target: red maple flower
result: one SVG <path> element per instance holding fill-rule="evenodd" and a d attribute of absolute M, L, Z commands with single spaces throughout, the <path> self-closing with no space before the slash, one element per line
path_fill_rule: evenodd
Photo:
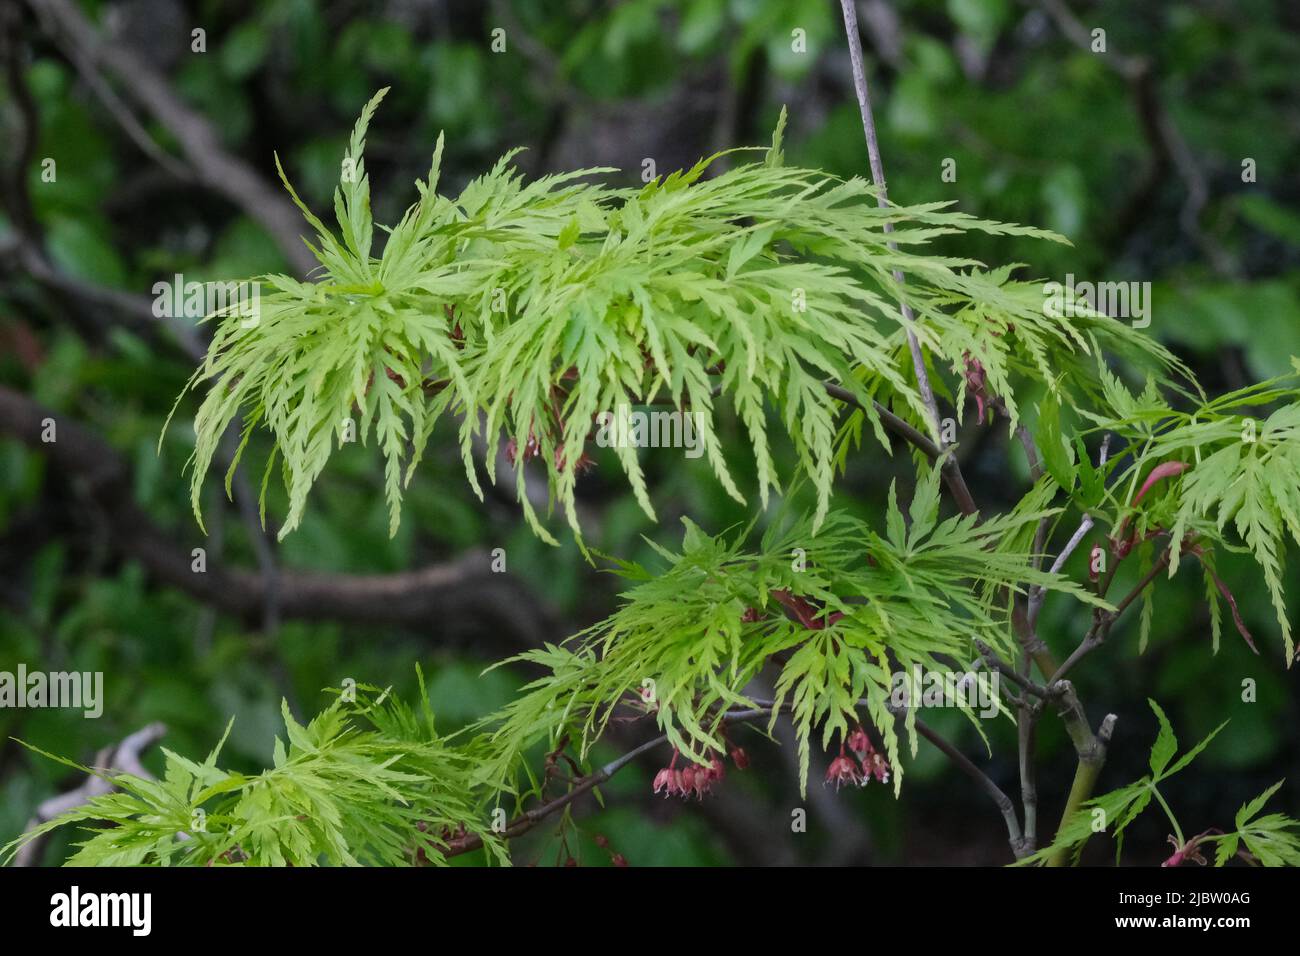
<path fill-rule="evenodd" d="M 663 791 L 667 797 L 680 793 L 680 772 L 675 769 L 679 754 L 678 750 L 674 749 L 672 758 L 669 766 L 658 771 L 653 782 L 653 793 L 657 794 Z"/>
<path fill-rule="evenodd" d="M 847 738 L 847 748 L 856 755 L 859 760 L 863 760 L 866 754 L 872 752 L 872 746 L 869 738 L 861 726 L 859 724 Z"/>
<path fill-rule="evenodd" d="M 862 786 L 866 779 L 860 772 L 857 763 L 851 758 L 846 756 L 844 744 L 841 744 L 840 755 L 831 762 L 826 775 L 825 784 L 835 783 L 837 791 L 842 785 L 849 784 L 856 786 Z"/>
<path fill-rule="evenodd" d="M 535 459 L 540 453 L 540 443 L 535 434 L 530 431 L 525 447 L 523 456 L 524 460 Z M 512 437 L 507 443 L 506 450 L 506 456 L 511 466 L 516 465 L 518 454 L 518 447 L 516 439 Z"/>
<path fill-rule="evenodd" d="M 890 777 L 890 765 L 885 757 L 877 751 L 873 750 L 868 757 L 863 760 L 864 777 L 868 774 L 883 784 L 888 784 Z"/>

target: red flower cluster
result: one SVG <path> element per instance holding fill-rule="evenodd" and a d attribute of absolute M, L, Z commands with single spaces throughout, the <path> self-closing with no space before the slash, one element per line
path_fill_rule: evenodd
<path fill-rule="evenodd" d="M 575 465 L 575 473 L 580 475 L 595 467 L 597 461 L 582 451 Z M 563 448 L 557 448 L 554 453 L 554 460 L 557 472 L 564 472 L 567 466 L 567 462 Z"/>
<path fill-rule="evenodd" d="M 841 746 L 840 755 L 831 762 L 825 780 L 826 784 L 835 783 L 837 791 L 842 785 L 848 784 L 855 786 L 865 785 L 869 778 L 860 773 L 856 762 L 851 758 L 845 755 L 843 743 Z"/>
<path fill-rule="evenodd" d="M 698 800 L 711 791 L 714 785 L 725 777 L 725 766 L 720 756 L 714 754 L 708 766 L 689 763 L 682 769 L 676 769 L 680 753 L 676 748 L 669 766 L 659 770 L 653 781 L 653 793 L 663 792 L 666 796 L 678 796 L 686 800 L 693 794 Z M 737 768 L 742 770 L 748 766 L 748 759 L 742 747 L 731 748 L 730 755 Z"/>
<path fill-rule="evenodd" d="M 882 783 L 889 783 L 890 766 L 886 758 L 875 749 L 864 729 L 858 725 L 841 745 L 839 755 L 830 763 L 825 780 L 826 784 L 834 783 L 837 789 L 846 784 L 865 786 L 873 778 Z M 856 759 L 849 757 L 846 753 L 846 746 Z"/>
<path fill-rule="evenodd" d="M 521 456 L 517 440 L 513 437 L 508 440 L 506 446 L 506 456 L 511 466 L 516 466 L 521 458 L 526 461 L 538 458 L 542 452 L 542 440 L 531 428 Z M 575 472 L 580 475 L 595 467 L 596 461 L 583 450 L 580 454 L 574 466 Z M 563 447 L 555 447 L 553 454 L 553 459 L 556 470 L 561 473 L 566 470 L 568 464 Z"/>
<path fill-rule="evenodd" d="M 535 434 L 530 431 L 525 447 L 523 455 L 524 460 L 534 459 L 541 453 L 540 443 Z M 513 437 L 508 440 L 506 448 L 506 456 L 511 466 L 515 466 L 519 455 L 517 440 Z"/>

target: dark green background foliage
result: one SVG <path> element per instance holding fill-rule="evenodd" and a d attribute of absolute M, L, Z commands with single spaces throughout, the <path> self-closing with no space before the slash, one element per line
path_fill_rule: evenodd
<path fill-rule="evenodd" d="M 1040 6 L 1009 0 L 860 2 L 890 196 L 900 204 L 955 199 L 964 213 L 1058 230 L 1075 245 L 965 233 L 936 252 L 1030 265 L 1029 274 L 1153 282 L 1153 334 L 1191 366 L 1210 395 L 1285 372 L 1300 349 L 1300 8 L 1283 0 L 1071 4 L 1083 25 L 1107 29 L 1107 56 L 1077 48 Z M 219 132 L 220 144 L 272 183 L 274 150 L 308 206 L 327 211 L 352 122 L 378 87 L 392 87 L 370 130 L 366 155 L 377 222 L 396 222 L 444 130 L 442 192 L 454 194 L 514 145 L 529 176 L 584 166 L 618 166 L 615 185 L 637 184 L 646 157 L 663 175 L 726 146 L 766 144 L 783 105 L 789 109 L 786 161 L 846 176 L 866 174 L 866 158 L 837 5 L 829 0 L 629 0 L 625 2 L 196 2 L 130 0 L 81 8 L 162 75 Z M 413 694 L 418 660 L 443 731 L 504 705 L 528 674 L 484 665 L 588 626 L 614 609 L 618 581 L 588 565 L 569 536 L 550 548 L 526 528 L 510 487 L 478 503 L 464 479 L 453 428 L 437 431 L 406 495 L 402 526 L 389 538 L 381 457 L 356 445 L 334 454 L 297 530 L 274 548 L 280 568 L 384 575 L 504 547 L 511 575 L 539 599 L 524 621 L 475 619 L 460 607 L 400 625 L 217 610 L 148 574 L 84 479 L 16 441 L 0 437 L 0 665 L 105 671 L 106 712 L 97 722 L 60 710 L 0 712 L 0 845 L 18 834 L 40 800 L 77 784 L 65 768 L 24 751 L 10 736 L 83 761 L 149 721 L 166 721 L 168 748 L 201 759 L 235 715 L 224 763 L 254 771 L 268 762 L 284 696 L 299 719 L 316 713 L 344 677 Z M 293 270 L 281 246 L 236 203 L 163 167 L 132 141 L 29 9 L 8 29 L 22 82 L 0 89 L 6 182 L 19 161 L 25 87 L 39 128 L 24 178 L 51 261 L 64 276 L 145 297 L 158 279 L 205 280 Z M 1264 654 L 1255 657 L 1230 627 L 1214 656 L 1200 576 L 1189 572 L 1161 585 L 1148 648 L 1139 655 L 1133 616 L 1073 675 L 1093 714 L 1121 714 L 1101 790 L 1141 777 L 1157 727 L 1145 698 L 1158 699 L 1189 742 L 1231 718 L 1193 772 L 1169 783 L 1168 795 L 1186 827 L 1228 826 L 1241 803 L 1290 774 L 1275 810 L 1300 811 L 1300 669 L 1284 670 L 1266 587 L 1250 559 L 1224 553 L 1219 563 Z M 885 786 L 834 795 L 818 783 L 819 753 L 807 802 L 797 796 L 796 755 L 744 730 L 753 765 L 700 804 L 652 802 L 647 767 L 632 767 L 607 789 L 607 811 L 584 822 L 566 850 L 547 832 L 530 836 L 515 859 L 607 861 L 589 840 L 600 832 L 634 865 L 784 862 L 1006 862 L 1005 836 L 983 797 L 924 747 L 898 803 Z M 0 382 L 102 436 L 131 467 L 129 493 L 183 553 L 202 545 L 216 562 L 256 569 L 258 550 L 213 470 L 204 497 L 207 539 L 194 522 L 183 475 L 199 396 L 185 396 L 159 453 L 158 433 L 195 364 L 158 325 L 123 322 L 114 308 L 33 277 L 9 242 L 0 276 Z M 699 459 L 645 458 L 659 525 L 641 513 L 610 452 L 600 451 L 597 468 L 577 485 L 587 542 L 595 551 L 653 564 L 644 534 L 675 549 L 684 514 L 713 534 L 748 518 Z M 979 501 L 1004 510 L 1029 486 L 1021 450 L 968 414 L 959 437 L 963 467 Z M 836 486 L 834 506 L 880 524 L 890 480 L 912 483 L 907 458 L 866 443 Z M 1058 722 L 1043 722 L 1040 786 L 1049 817 L 1062 805 L 1074 758 Z M 1062 657 L 1088 627 L 1076 603 L 1049 597 L 1038 630 Z M 1164 833 L 1155 815 L 1134 825 L 1125 842 L 1139 863 L 1162 858 Z M 960 714 L 926 716 L 971 754 L 982 745 Z M 752 461 L 741 422 L 723 425 L 729 463 Z M 1014 728 L 1004 720 L 991 728 L 995 753 L 1014 755 Z M 162 149 L 179 154 L 171 132 L 141 111 L 146 130 Z M 810 807 L 808 835 L 790 835 L 789 809 Z M 1011 791 L 1015 757 L 1001 757 L 989 772 Z M 772 447 L 783 475 L 794 455 L 778 429 Z M 271 488 L 268 522 L 284 517 L 286 500 Z M 1240 703 L 1242 679 L 1258 681 L 1258 702 Z M 508 52 L 490 52 L 490 32 L 505 27 Z M 57 160 L 57 181 L 41 182 L 41 158 Z M 191 52 L 192 28 L 206 29 L 207 52 Z M 1242 183 L 1243 158 L 1255 159 L 1259 182 Z M 807 52 L 791 52 L 792 29 L 806 30 Z M 68 834 L 46 847 L 46 861 L 60 860 Z M 1300 583 L 1293 559 L 1285 577 L 1294 602 Z M 1086 547 L 1066 569 L 1084 580 Z M 270 444 L 257 434 L 250 453 L 264 461 Z M 956 182 L 941 179 L 944 159 L 956 160 Z M 756 476 L 736 474 L 751 496 Z"/>

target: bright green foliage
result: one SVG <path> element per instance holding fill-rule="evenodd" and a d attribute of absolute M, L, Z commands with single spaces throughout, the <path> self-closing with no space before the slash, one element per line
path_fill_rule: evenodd
<path fill-rule="evenodd" d="M 506 156 L 453 199 L 438 195 L 441 138 L 426 182 L 376 258 L 363 154 L 367 127 L 382 93 L 364 109 L 347 150 L 333 233 L 289 190 L 313 229 L 321 274 L 309 283 L 268 275 L 257 321 L 221 313 L 209 357 L 190 384 L 209 388 L 197 416 L 192 504 L 226 430 L 241 419 L 244 447 L 259 424 L 275 437 L 263 489 L 279 456 L 290 503 L 282 534 L 299 524 L 309 491 L 348 426 L 382 450 L 391 529 L 397 528 L 403 491 L 443 413 L 458 417 L 460 454 L 473 489 L 483 451 L 490 480 L 502 440 L 514 447 L 516 496 L 533 531 L 554 543 L 525 492 L 529 469 L 541 469 L 576 538 L 575 481 L 601 415 L 628 406 L 660 406 L 696 415 L 702 449 L 723 489 L 744 501 L 719 437 L 726 405 L 740 422 L 755 460 L 760 503 L 807 481 L 816 497 L 810 514 L 771 523 L 755 545 L 750 528 L 711 536 L 688 520 L 680 552 L 657 548 L 665 568 L 616 563 L 629 585 L 615 614 L 568 640 L 513 659 L 545 671 L 505 708 L 473 725 L 454 748 L 399 704 L 327 711 L 305 728 L 293 724 L 271 771 L 248 780 L 169 755 L 165 781 L 116 780 L 123 789 L 61 819 L 115 822 L 85 843 L 75 862 L 208 862 L 301 863 L 410 862 L 417 850 L 440 862 L 434 835 L 464 825 L 503 860 L 506 852 L 476 822 L 511 794 L 521 809 L 546 793 L 531 764 L 538 748 L 574 746 L 583 762 L 614 717 L 651 721 L 687 759 L 706 764 L 722 749 L 726 715 L 751 710 L 792 719 L 805 790 L 814 741 L 826 748 L 861 721 L 875 725 L 900 788 L 904 747 L 917 754 L 916 714 L 896 690 L 896 676 L 972 660 L 976 637 L 1014 661 L 1010 607 L 1032 587 L 1065 592 L 1095 609 L 1114 610 L 1091 590 L 1039 569 L 1059 491 L 1111 529 L 1113 553 L 1150 569 L 1162 537 L 1172 540 L 1171 575 L 1185 545 L 1203 564 L 1217 647 L 1224 587 L 1214 568 L 1228 522 L 1264 570 L 1290 660 L 1294 648 L 1280 588 L 1284 533 L 1300 541 L 1300 389 L 1279 379 L 1208 402 L 1175 356 L 1128 324 L 1076 306 L 1069 317 L 1045 307 L 1045 288 L 972 260 L 925 254 L 936 237 L 974 231 L 1060 240 L 1050 232 L 974 219 L 938 203 L 880 209 L 868 183 L 782 165 L 782 124 L 759 159 L 707 177 L 716 155 L 635 191 L 600 185 L 596 168 L 525 182 Z M 1048 387 L 1033 422 L 1043 473 L 1009 512 L 940 518 L 940 465 L 926 463 L 906 513 L 891 486 L 883 533 L 830 505 L 834 472 L 866 427 L 889 449 L 875 401 L 925 430 L 934 427 L 911 378 L 903 305 L 926 355 L 955 373 L 959 409 L 973 386 L 1020 428 L 1016 388 L 1031 379 Z M 1117 837 L 1214 735 L 1178 759 L 1172 728 L 1153 703 L 1161 725 L 1147 778 L 1089 802 L 1030 863 L 1082 848 L 1101 809 Z M 1217 838 L 1225 860 L 1241 845 L 1264 863 L 1296 859 L 1295 820 L 1258 814 L 1271 791 L 1241 810 L 1237 833 Z M 1067 414 L 1114 438 L 1110 461 L 1093 466 L 1081 434 L 1067 435 Z M 1106 367 L 1103 350 L 1151 367 L 1146 389 L 1136 396 Z M 635 447 L 614 447 L 640 508 L 655 514 Z M 796 454 L 796 474 L 779 477 L 768 427 L 779 420 Z M 824 386 L 833 379 L 851 392 L 859 408 L 846 417 Z M 753 683 L 770 666 L 773 700 L 754 701 Z M 1251 432 L 1241 409 L 1278 406 Z M 1142 644 L 1153 614 L 1149 587 L 1142 597 Z M 193 833 L 189 815 L 204 805 L 208 828 Z M 356 731 L 351 720 L 365 715 L 377 730 Z M 1178 847 L 1193 852 L 1171 815 Z"/>
<path fill-rule="evenodd" d="M 1063 825 L 1051 845 L 1020 861 L 1016 865 L 1043 864 L 1061 850 L 1068 850 L 1076 860 L 1084 845 L 1095 832 L 1094 823 L 1098 818 L 1116 839 L 1116 863 L 1122 852 L 1124 831 L 1154 800 L 1164 811 L 1174 831 L 1171 838 L 1177 852 L 1185 848 L 1189 859 L 1198 846 L 1219 842 L 1214 863 L 1220 867 L 1236 854 L 1241 844 L 1265 866 L 1300 865 L 1300 821 L 1282 814 L 1275 814 L 1256 819 L 1264 804 L 1281 787 L 1281 781 L 1241 808 L 1236 818 L 1237 831 L 1229 833 L 1210 831 L 1187 838 L 1158 788 L 1159 784 L 1186 768 L 1212 741 L 1228 722 L 1221 724 L 1205 738 L 1174 761 L 1179 743 L 1164 712 L 1154 701 L 1148 701 L 1161 726 L 1150 754 L 1150 773 L 1134 783 L 1088 801 Z"/>
<path fill-rule="evenodd" d="M 460 441 L 468 479 L 479 488 L 472 457 L 475 434 L 494 450 L 505 433 L 525 459 L 536 455 L 576 535 L 580 533 L 573 507 L 577 467 L 599 414 L 626 405 L 660 403 L 701 414 L 703 450 L 724 489 L 743 502 L 716 435 L 717 397 L 728 399 L 750 437 L 762 503 L 781 486 L 769 447 L 768 409 L 778 414 L 817 493 L 816 524 L 829 508 L 839 405 L 822 387 L 834 378 L 854 392 L 881 443 L 888 445 L 870 400 L 877 393 L 908 418 L 928 422 L 915 387 L 900 371 L 900 297 L 914 308 L 922 341 L 955 361 L 968 349 L 984 359 L 992 382 L 1001 388 L 1014 370 L 1045 373 L 1047 348 L 1084 355 L 1100 344 L 1143 349 L 1168 362 L 1160 347 L 1108 317 L 1045 320 L 1028 286 L 970 260 L 923 255 L 920 249 L 939 236 L 965 231 L 1061 239 L 1041 230 L 974 219 L 937 203 L 878 209 L 872 185 L 781 165 L 780 127 L 765 158 L 704 179 L 714 156 L 632 192 L 579 181 L 608 170 L 583 170 L 524 183 L 505 158 L 453 200 L 436 195 L 441 141 L 428 180 L 376 259 L 362 151 L 377 97 L 365 109 L 351 139 L 336 197 L 337 237 L 293 195 L 317 235 L 312 248 L 323 268 L 316 282 L 266 275 L 259 321 L 223 314 L 207 360 L 192 382 L 210 386 L 197 418 L 192 498 L 197 513 L 200 486 L 224 431 L 243 413 L 244 441 L 259 423 L 272 431 L 290 497 L 282 534 L 298 525 L 309 489 L 350 426 L 364 442 L 373 432 L 386 460 L 386 492 L 395 529 L 403 490 L 439 416 L 449 409 L 461 415 Z M 622 447 L 617 455 L 643 510 L 654 515 L 635 448 Z M 526 468 L 516 476 L 519 501 L 536 533 L 550 541 L 525 493 Z M 1012 361 L 1011 346 L 1022 346 L 1030 361 Z"/>
<path fill-rule="evenodd" d="M 1282 786 L 1284 779 L 1270 787 L 1257 797 L 1241 807 L 1235 818 L 1236 831 L 1211 837 L 1217 842 L 1215 864 L 1221 866 L 1238 853 L 1242 847 L 1265 866 L 1300 866 L 1300 820 L 1278 813 L 1258 816 L 1264 805 Z"/>
<path fill-rule="evenodd" d="M 504 850 L 486 825 L 478 826 L 472 801 L 471 770 L 467 757 L 436 736 L 430 711 L 417 715 L 400 703 L 382 698 L 369 706 L 350 707 L 338 702 L 303 727 L 283 707 L 287 741 L 276 739 L 274 767 L 252 778 L 219 769 L 217 761 L 225 736 L 202 765 L 166 750 L 165 777 L 153 781 L 121 773 L 110 780 L 119 791 L 98 797 L 33 830 L 4 850 L 7 859 L 26 841 L 67 823 L 104 821 L 112 826 L 95 829 L 68 861 L 69 865 L 411 865 L 421 852 L 428 863 L 443 863 L 441 839 L 461 826 L 482 837 L 492 856 L 505 861 Z M 84 773 L 92 771 L 52 757 Z M 357 729 L 360 721 L 371 723 L 372 729 Z"/>
<path fill-rule="evenodd" d="M 1220 633 L 1219 588 L 1214 577 L 1212 546 L 1249 551 L 1260 565 L 1272 599 L 1289 663 L 1295 657 L 1295 646 L 1282 587 L 1282 564 L 1287 533 L 1300 544 L 1300 391 L 1294 375 L 1272 380 L 1199 403 L 1190 412 L 1173 409 L 1151 387 L 1135 398 L 1112 376 L 1102 373 L 1110 415 L 1087 415 L 1100 431 L 1112 432 L 1128 443 L 1133 455 L 1123 472 L 1117 472 L 1107 504 L 1113 509 L 1115 525 L 1127 519 L 1139 536 L 1158 530 L 1168 531 L 1169 540 L 1201 546 L 1216 646 Z M 1154 467 L 1163 462 L 1184 462 L 1186 470 L 1153 486 L 1137 508 L 1131 507 L 1132 499 Z M 1170 576 L 1178 570 L 1182 548 L 1171 549 Z M 1249 412 L 1270 409 L 1257 416 Z"/>
<path fill-rule="evenodd" d="M 768 531 L 755 551 L 745 549 L 746 534 L 709 536 L 688 521 L 680 553 L 658 549 L 669 566 L 656 574 L 632 562 L 619 564 L 618 572 L 633 583 L 617 613 L 564 645 L 518 657 L 552 671 L 507 708 L 492 737 L 503 748 L 488 776 L 500 780 L 509 774 L 515 755 L 538 740 L 570 735 L 589 747 L 621 705 L 649 713 L 674 746 L 699 763 L 723 748 L 718 728 L 725 710 L 755 706 L 744 690 L 767 660 L 783 660 L 776 684 L 775 711 L 790 710 L 799 740 L 802 783 L 805 787 L 813 728 L 820 727 L 823 748 L 862 717 L 876 724 L 902 781 L 891 674 L 914 668 L 948 670 L 935 655 L 970 658 L 972 636 L 1007 647 L 1006 603 L 994 604 L 991 594 L 1041 584 L 1095 604 L 1103 603 L 1062 577 L 1028 569 L 1028 553 L 1003 546 L 1051 510 L 1024 510 L 977 524 L 972 516 L 939 520 L 939 471 L 933 468 L 923 479 L 906 518 L 893 499 L 884 536 L 854 517 L 832 511 L 818 531 L 811 516 Z M 915 753 L 912 710 L 905 711 Z M 807 620 L 784 613 L 795 605 Z"/>
<path fill-rule="evenodd" d="M 270 289 L 260 296 L 260 312 L 255 321 L 232 312 L 222 316 L 206 360 L 191 383 L 212 382 L 195 420 L 196 443 L 190 500 L 198 516 L 202 481 L 225 431 L 243 409 L 245 416 L 240 455 L 259 422 L 273 431 L 291 504 L 282 535 L 298 525 L 308 491 L 324 467 L 334 445 L 354 437 L 365 442 L 373 429 L 386 461 L 386 494 L 395 531 L 402 486 L 420 455 L 434 422 L 455 393 L 425 399 L 421 388 L 428 362 L 467 391 L 451 333 L 452 321 L 444 310 L 445 294 L 464 293 L 473 281 L 451 269 L 438 270 L 427 261 L 428 232 L 436 218 L 448 216 L 448 202 L 434 195 L 438 173 L 438 153 L 427 184 L 417 183 L 422 197 L 390 235 L 381 260 L 370 256 L 373 236 L 368 179 L 362 159 L 365 131 L 382 92 L 366 107 L 354 131 L 344 165 L 344 181 L 334 195 L 340 240 L 286 186 L 318 236 L 313 249 L 326 275 L 319 281 L 304 283 L 285 276 L 263 276 Z M 263 492 L 275 463 L 274 454 L 266 467 Z M 226 477 L 227 491 L 239 458 L 238 454 Z M 410 445 L 411 457 L 404 477 L 401 466 Z M 428 284 L 437 285 L 439 295 L 430 294 Z"/>
<path fill-rule="evenodd" d="M 1096 362 L 1106 352 L 1152 368 L 1162 377 L 1171 372 L 1190 378 L 1192 372 L 1156 340 L 1126 322 L 1089 308 L 1086 303 L 1070 300 L 1070 314 L 1048 308 L 1050 283 L 1011 280 L 1016 264 L 990 270 L 973 267 L 957 276 L 957 296 L 938 296 L 920 311 L 919 335 L 936 360 L 947 360 L 958 381 L 956 404 L 960 409 L 966 404 L 967 382 L 964 374 L 968 358 L 979 361 L 987 382 L 987 392 L 1003 399 L 1011 429 L 1019 422 L 1020 410 L 1015 397 L 1019 385 L 1027 380 L 1045 382 L 1055 398 L 1074 406 L 1094 404 L 1098 397 Z"/>

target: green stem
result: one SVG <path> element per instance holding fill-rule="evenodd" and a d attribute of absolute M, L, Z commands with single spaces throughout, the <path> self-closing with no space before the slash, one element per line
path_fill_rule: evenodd
<path fill-rule="evenodd" d="M 1105 718 L 1095 736 L 1084 721 L 1081 729 L 1078 719 L 1069 719 L 1063 714 L 1079 755 L 1076 771 L 1057 832 L 1058 836 L 1065 825 L 1091 797 L 1106 758 L 1107 748 L 1116 718 L 1112 713 Z M 1068 846 L 1063 846 L 1054 852 L 1047 862 L 1048 867 L 1061 867 L 1068 863 L 1070 852 Z M 1077 697 L 1071 702 L 1077 707 Z M 1088 739 L 1081 739 L 1084 733 Z"/>
<path fill-rule="evenodd" d="M 1153 783 L 1150 788 L 1156 800 L 1164 810 L 1174 830 L 1176 840 L 1179 848 L 1185 846 L 1185 840 L 1180 827 L 1172 811 L 1158 789 Z"/>

